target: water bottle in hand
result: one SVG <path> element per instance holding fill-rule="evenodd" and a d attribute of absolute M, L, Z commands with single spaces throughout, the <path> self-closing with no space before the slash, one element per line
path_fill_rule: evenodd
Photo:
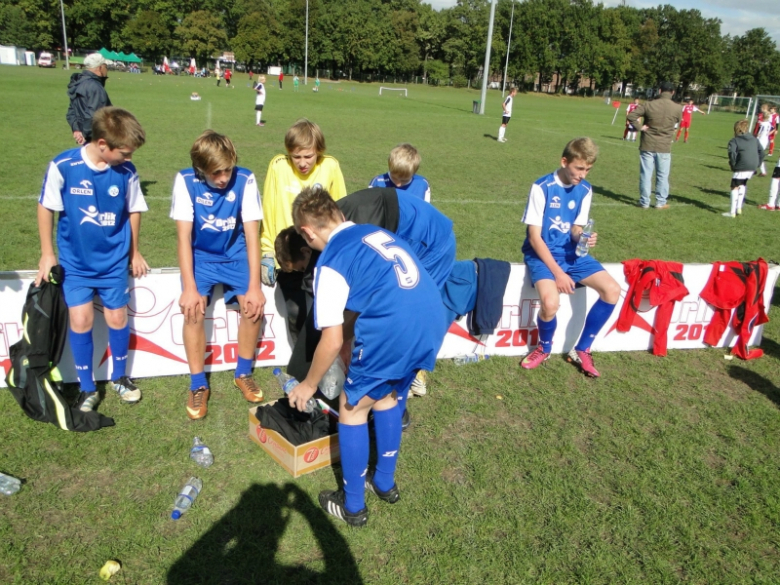
<path fill-rule="evenodd" d="M 490 356 L 488 355 L 474 353 L 464 354 L 465 355 L 458 356 L 453 359 L 455 365 L 461 366 L 466 364 L 478 362 L 484 360 L 489 359 Z"/>
<path fill-rule="evenodd" d="M 197 464 L 202 467 L 206 468 L 213 464 L 214 459 L 211 451 L 202 441 L 199 437 L 195 437 L 193 443 L 190 453 L 190 458 Z"/>
<path fill-rule="evenodd" d="M 191 507 L 198 495 L 202 489 L 202 481 L 192 476 L 182 489 L 177 497 L 174 505 L 174 509 L 171 515 L 172 519 L 177 520 Z"/>
<path fill-rule="evenodd" d="M 589 251 L 589 245 L 588 240 L 593 232 L 595 224 L 593 219 L 589 219 L 583 230 L 576 248 L 576 255 L 580 257 L 588 255 Z"/>
<path fill-rule="evenodd" d="M 4 494 L 9 496 L 14 494 L 20 490 L 21 486 L 21 481 L 15 477 L 1 473 L 0 474 L 0 493 Z"/>
<path fill-rule="evenodd" d="M 338 356 L 321 380 L 318 387 L 321 392 L 329 399 L 334 399 L 339 396 L 343 388 L 345 380 L 345 365 L 340 356 Z"/>
<path fill-rule="evenodd" d="M 273 374 L 277 379 L 282 389 L 287 396 L 299 383 L 295 378 L 281 371 L 280 367 L 273 370 Z M 303 412 L 312 413 L 317 408 L 317 404 L 313 397 L 307 401 Z"/>

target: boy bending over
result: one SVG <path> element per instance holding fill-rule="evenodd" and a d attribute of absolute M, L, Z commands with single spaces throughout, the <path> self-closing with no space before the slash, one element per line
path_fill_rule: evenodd
<path fill-rule="evenodd" d="M 347 379 L 340 397 L 339 437 L 344 483 L 343 490 L 320 492 L 319 503 L 328 513 L 356 527 L 367 524 L 368 512 L 365 503 L 365 488 L 386 502 L 395 503 L 400 498 L 394 476 L 401 440 L 401 415 L 396 396 L 408 389 L 419 369 L 432 369 L 448 326 L 437 286 L 418 261 L 408 244 L 382 228 L 346 222 L 337 205 L 325 190 L 314 186 L 303 190 L 294 202 L 293 213 L 296 228 L 312 249 L 321 251 L 315 271 L 314 312 L 315 326 L 323 332 L 308 375 L 289 395 L 290 404 L 301 411 L 317 389 L 317 385 L 340 351 L 345 339 L 349 340 L 353 333 L 346 330 L 344 311 L 358 314 L 354 323 L 354 345 Z M 369 453 L 368 414 L 373 409 L 378 458 L 375 472 L 367 473 Z M 425 321 L 409 317 L 425 314 Z"/>
<path fill-rule="evenodd" d="M 579 365 L 584 373 L 593 377 L 600 376 L 593 363 L 590 349 L 592 342 L 609 318 L 619 298 L 620 286 L 591 255 L 577 256 L 575 251 L 588 218 L 592 196 L 591 186 L 585 180 L 598 155 L 598 149 L 590 138 L 578 138 L 569 142 L 563 151 L 560 169 L 539 179 L 532 185 L 523 221 L 527 226 L 527 235 L 522 248 L 528 272 L 541 300 L 541 306 L 538 317 L 539 346 L 522 360 L 521 367 L 532 370 L 549 359 L 554 335 L 557 326 L 556 315 L 559 308 L 560 294 L 573 294 L 577 283 L 594 289 L 600 297 L 588 313 L 580 339 L 568 355 L 569 360 Z M 591 233 L 588 243 L 592 249 L 596 244 L 597 233 Z"/>
<path fill-rule="evenodd" d="M 416 174 L 421 162 L 421 158 L 416 148 L 410 144 L 404 143 L 393 148 L 388 158 L 389 172 L 375 177 L 370 181 L 369 188 L 382 187 L 395 188 L 430 203 L 431 197 L 430 187 L 426 178 Z"/>

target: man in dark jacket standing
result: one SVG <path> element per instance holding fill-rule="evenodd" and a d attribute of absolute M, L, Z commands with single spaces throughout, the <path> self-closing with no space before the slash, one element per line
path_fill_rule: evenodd
<path fill-rule="evenodd" d="M 83 145 L 90 141 L 92 128 L 92 117 L 97 110 L 112 104 L 104 87 L 108 75 L 107 61 L 98 53 L 94 53 L 87 56 L 84 60 L 84 70 L 74 73 L 71 77 L 68 87 L 68 95 L 70 102 L 66 118 L 73 132 L 73 136 L 78 145 Z"/>
<path fill-rule="evenodd" d="M 656 184 L 655 189 L 656 202 L 655 209 L 668 209 L 667 199 L 669 192 L 669 176 L 671 164 L 671 147 L 676 126 L 681 122 L 682 107 L 671 100 L 676 86 L 668 81 L 660 85 L 661 93 L 656 99 L 640 105 L 627 116 L 629 123 L 641 129 L 642 133 L 640 144 L 640 195 L 639 206 L 647 209 L 650 205 L 652 176 L 655 171 Z M 643 126 L 638 123 L 639 117 L 644 119 Z"/>

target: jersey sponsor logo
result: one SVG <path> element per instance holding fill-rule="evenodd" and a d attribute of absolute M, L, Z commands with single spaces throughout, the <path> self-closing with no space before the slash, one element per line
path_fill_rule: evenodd
<path fill-rule="evenodd" d="M 209 230 L 219 232 L 230 231 L 236 228 L 236 218 L 232 216 L 226 219 L 217 218 L 211 213 L 207 218 L 201 217 L 204 223 L 201 228 L 201 230 Z"/>
<path fill-rule="evenodd" d="M 80 161 L 78 161 L 70 163 L 71 168 L 72 167 L 84 164 L 84 161 L 82 160 Z"/>
<path fill-rule="evenodd" d="M 561 207 L 560 198 L 559 196 L 554 196 L 551 201 L 550 205 L 548 206 L 551 208 L 559 209 Z"/>
<path fill-rule="evenodd" d="M 568 204 L 568 208 L 571 210 L 573 210 L 574 209 L 576 205 L 575 201 L 570 201 Z"/>
<path fill-rule="evenodd" d="M 77 187 L 72 187 L 69 193 L 76 195 L 82 195 L 91 196 L 94 192 L 92 188 L 92 183 L 88 180 L 84 180 L 80 181 L 81 188 Z"/>
<path fill-rule="evenodd" d="M 120 191 L 118 186 L 114 185 L 112 185 L 108 190 L 108 194 L 112 197 L 116 197 L 118 196 Z"/>
<path fill-rule="evenodd" d="M 99 213 L 95 206 L 89 206 L 87 209 L 79 208 L 85 215 L 79 224 L 90 223 L 102 227 L 110 227 L 116 225 L 116 214 L 111 212 Z"/>
<path fill-rule="evenodd" d="M 570 232 L 571 224 L 570 222 L 563 222 L 560 216 L 556 216 L 556 217 L 552 219 L 552 222 L 548 231 L 551 230 L 557 230 L 565 234 Z"/>
<path fill-rule="evenodd" d="M 202 197 L 200 196 L 196 197 L 196 203 L 206 206 L 213 206 L 214 202 L 211 198 L 212 196 L 210 192 L 205 192 Z"/>
<path fill-rule="evenodd" d="M 231 190 L 226 197 L 227 202 L 231 202 L 235 201 L 236 198 L 236 194 Z"/>

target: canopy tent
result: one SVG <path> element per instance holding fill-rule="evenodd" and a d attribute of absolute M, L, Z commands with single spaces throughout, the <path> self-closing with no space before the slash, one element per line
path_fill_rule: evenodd
<path fill-rule="evenodd" d="M 117 54 L 116 60 L 120 61 L 125 62 L 127 61 L 129 56 L 124 53 L 125 52 L 121 52 Z"/>
<path fill-rule="evenodd" d="M 132 63 L 142 63 L 142 59 L 138 57 L 135 53 L 132 53 L 126 57 L 126 61 Z"/>
<path fill-rule="evenodd" d="M 114 61 L 119 60 L 119 56 L 116 52 L 110 51 L 104 48 L 102 48 L 98 51 L 105 59 Z"/>

